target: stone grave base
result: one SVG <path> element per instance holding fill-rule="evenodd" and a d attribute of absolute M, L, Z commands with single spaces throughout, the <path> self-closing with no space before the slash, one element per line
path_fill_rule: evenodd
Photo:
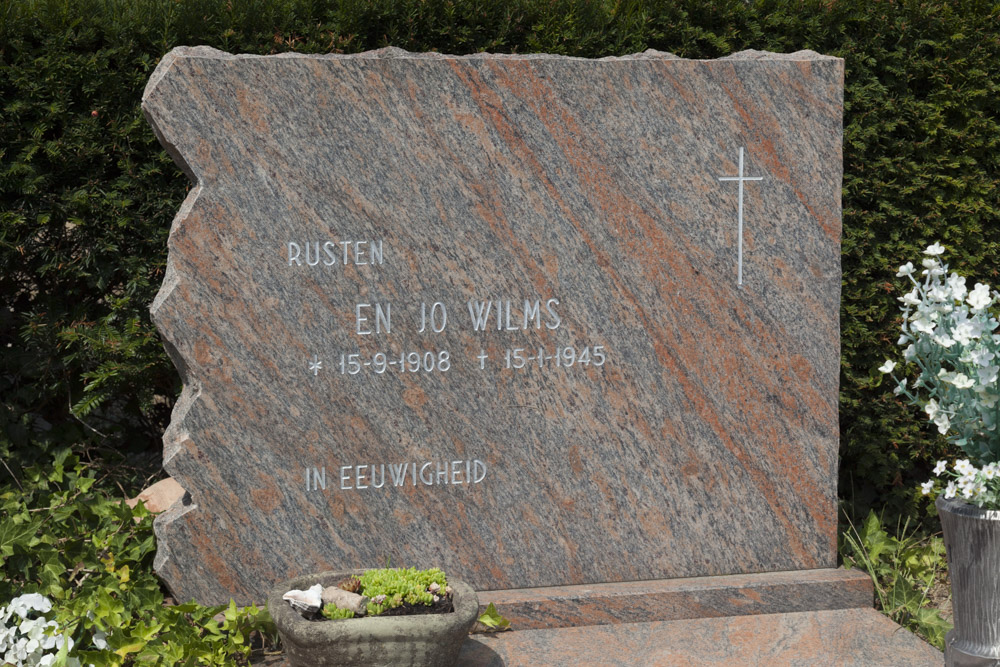
<path fill-rule="evenodd" d="M 734 616 L 539 630 L 524 630 L 489 636 L 475 635 L 466 641 L 458 664 L 464 667 L 483 667 L 531 665 L 711 665 L 768 666 L 779 665 L 940 666 L 944 660 L 941 653 L 872 608 L 855 608 L 743 616 Z"/>
<path fill-rule="evenodd" d="M 478 593 L 482 610 L 491 602 L 511 621 L 514 630 L 496 634 L 471 636 L 464 645 L 458 664 L 463 667 L 484 667 L 528 665 L 941 665 L 943 654 L 873 609 L 873 589 L 869 576 L 857 570 L 819 569 L 802 571 L 482 592 Z M 285 663 L 277 656 L 256 664 L 276 667 Z"/>

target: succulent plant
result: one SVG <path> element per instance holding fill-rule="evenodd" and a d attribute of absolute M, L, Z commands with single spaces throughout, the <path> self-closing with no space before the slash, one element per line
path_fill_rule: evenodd
<path fill-rule="evenodd" d="M 372 599 L 367 605 L 368 615 L 377 615 L 406 603 L 413 605 L 432 605 L 438 596 L 434 592 L 439 592 L 447 586 L 446 576 L 440 569 L 434 568 L 419 571 L 414 568 L 384 568 L 366 571 L 361 577 L 361 587 L 364 595 Z"/>
<path fill-rule="evenodd" d="M 350 576 L 337 583 L 336 586 L 341 589 L 353 593 L 359 593 L 362 585 L 360 580 L 355 576 Z"/>

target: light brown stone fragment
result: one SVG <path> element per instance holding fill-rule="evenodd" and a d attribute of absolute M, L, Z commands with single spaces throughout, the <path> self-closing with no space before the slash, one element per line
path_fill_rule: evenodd
<path fill-rule="evenodd" d="M 180 500 L 185 495 L 185 489 L 170 476 L 155 483 L 142 491 L 134 498 L 126 500 L 127 504 L 134 509 L 140 500 L 144 502 L 146 509 L 152 513 L 157 514 L 169 509 L 171 505 Z"/>
<path fill-rule="evenodd" d="M 324 589 L 322 593 L 322 600 L 324 604 L 335 604 L 338 608 L 352 611 L 357 616 L 361 616 L 366 614 L 366 606 L 369 600 L 368 597 L 347 591 L 335 586 L 331 586 Z"/>

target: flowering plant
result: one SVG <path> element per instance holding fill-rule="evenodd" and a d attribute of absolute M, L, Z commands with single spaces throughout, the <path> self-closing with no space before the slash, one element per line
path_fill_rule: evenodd
<path fill-rule="evenodd" d="M 72 649 L 74 642 L 70 637 L 57 633 L 58 626 L 54 620 L 47 620 L 42 614 L 49 612 L 53 606 L 49 599 L 37 593 L 30 593 L 12 599 L 8 605 L 0 608 L 0 655 L 5 663 L 20 667 L 35 666 L 46 667 L 55 663 L 58 657 L 63 659 L 62 664 L 72 667 L 79 667 L 80 663 L 77 658 L 67 658 L 66 654 Z"/>
<path fill-rule="evenodd" d="M 966 286 L 966 278 L 948 270 L 948 266 L 939 259 L 946 249 L 936 243 L 926 248 L 919 279 L 916 268 L 910 261 L 900 267 L 896 275 L 910 280 L 913 288 L 901 298 L 903 315 L 902 332 L 897 344 L 906 346 L 903 353 L 904 364 L 912 365 L 919 373 L 912 383 L 891 375 L 897 384 L 894 393 L 905 396 L 911 405 L 921 405 L 929 420 L 969 458 L 955 462 L 953 480 L 944 491 L 946 499 L 958 495 L 980 506 L 995 507 L 1000 499 L 1000 434 L 997 427 L 1000 416 L 1000 388 L 997 383 L 1000 372 L 1000 334 L 995 333 L 1000 324 L 990 309 L 1000 298 L 987 284 L 977 283 L 971 291 Z M 898 364 L 888 359 L 878 370 L 890 375 Z M 929 494 L 936 484 L 933 479 L 921 486 L 923 493 Z M 947 472 L 945 462 L 939 462 L 934 472 L 938 476 Z"/>

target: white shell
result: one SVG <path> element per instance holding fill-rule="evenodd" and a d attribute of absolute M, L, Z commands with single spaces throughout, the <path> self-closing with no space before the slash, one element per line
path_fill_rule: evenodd
<path fill-rule="evenodd" d="M 320 583 L 315 585 L 304 591 L 296 589 L 291 590 L 283 595 L 283 600 L 288 601 L 292 608 L 302 613 L 315 613 L 322 607 L 322 593 L 323 587 Z"/>

